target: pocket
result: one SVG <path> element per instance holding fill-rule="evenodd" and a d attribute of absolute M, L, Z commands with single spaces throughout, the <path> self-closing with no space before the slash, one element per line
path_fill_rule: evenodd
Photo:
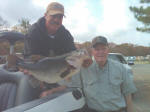
<path fill-rule="evenodd" d="M 89 93 L 90 92 L 91 94 L 91 91 L 94 91 L 93 94 L 96 94 L 96 91 L 99 89 L 98 82 L 97 80 L 89 80 L 91 81 L 87 81 L 85 84 L 85 90 Z"/>
<path fill-rule="evenodd" d="M 116 77 L 112 77 L 114 78 L 110 79 L 110 84 L 112 89 L 115 94 L 120 95 L 121 93 L 121 86 L 122 80 Z"/>

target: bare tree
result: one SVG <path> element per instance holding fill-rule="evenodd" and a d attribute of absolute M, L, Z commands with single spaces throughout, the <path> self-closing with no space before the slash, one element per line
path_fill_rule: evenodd
<path fill-rule="evenodd" d="M 28 30 L 31 25 L 29 20 L 24 18 L 20 19 L 18 22 L 20 23 L 12 27 L 13 30 L 24 33 L 24 34 L 27 33 Z"/>
<path fill-rule="evenodd" d="M 9 25 L 7 21 L 5 20 L 0 16 L 0 30 L 4 29 L 2 28 L 7 28 Z"/>

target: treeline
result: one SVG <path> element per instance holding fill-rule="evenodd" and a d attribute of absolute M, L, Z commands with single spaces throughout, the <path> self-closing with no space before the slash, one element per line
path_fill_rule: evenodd
<path fill-rule="evenodd" d="M 121 53 L 125 56 L 143 56 L 150 55 L 150 47 L 141 46 L 137 45 L 131 44 L 126 43 L 118 45 L 114 43 L 109 43 L 109 46 L 110 52 L 115 53 Z M 87 48 L 89 51 L 90 53 L 91 43 L 92 42 L 86 42 L 82 44 L 76 43 L 76 47 L 79 48 Z"/>
<path fill-rule="evenodd" d="M 110 47 L 110 51 L 113 52 L 117 52 L 121 53 L 126 56 L 143 56 L 150 55 L 150 47 L 140 46 L 126 43 L 125 44 L 117 45 L 114 47 Z"/>

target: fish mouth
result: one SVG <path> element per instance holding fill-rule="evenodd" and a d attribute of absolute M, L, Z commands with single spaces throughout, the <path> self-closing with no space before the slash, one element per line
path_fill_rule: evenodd
<path fill-rule="evenodd" d="M 66 68 L 61 74 L 60 76 L 61 78 L 65 78 L 66 77 L 72 73 L 74 73 L 79 70 L 81 65 L 81 61 L 80 57 L 76 56 L 72 57 L 74 56 L 66 58 L 67 67 Z"/>
<path fill-rule="evenodd" d="M 67 68 L 61 73 L 60 77 L 63 78 L 64 78 L 69 75 L 72 71 L 76 70 L 77 69 L 73 66 L 68 64 Z"/>
<path fill-rule="evenodd" d="M 78 65 L 74 59 L 70 59 L 72 60 L 66 60 L 67 63 L 69 67 L 73 69 L 77 69 L 78 67 Z"/>
<path fill-rule="evenodd" d="M 67 76 L 72 72 L 76 70 L 77 70 L 78 67 L 77 66 L 75 63 L 75 60 L 71 59 L 67 60 L 66 59 L 67 67 L 63 72 L 62 72 L 60 76 L 61 78 L 65 78 Z"/>

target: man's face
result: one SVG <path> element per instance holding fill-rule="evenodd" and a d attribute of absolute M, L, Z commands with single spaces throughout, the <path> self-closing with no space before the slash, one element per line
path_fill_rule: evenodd
<path fill-rule="evenodd" d="M 48 33 L 56 33 L 56 32 L 60 27 L 62 25 L 63 15 L 61 14 L 51 15 L 45 14 L 46 26 Z"/>
<path fill-rule="evenodd" d="M 107 59 L 107 56 L 109 52 L 108 46 L 103 44 L 98 44 L 94 47 L 96 48 L 92 48 L 92 53 L 97 63 L 102 63 L 100 62 L 105 63 Z"/>

